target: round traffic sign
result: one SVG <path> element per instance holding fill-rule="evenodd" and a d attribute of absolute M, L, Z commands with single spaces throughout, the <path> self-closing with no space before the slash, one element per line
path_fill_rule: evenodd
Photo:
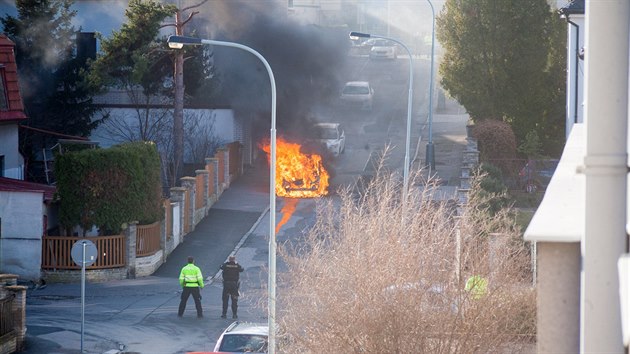
<path fill-rule="evenodd" d="M 73 260 L 77 265 L 82 266 L 90 266 L 96 261 L 97 257 L 97 249 L 95 245 L 92 241 L 88 240 L 79 240 L 73 244 L 71 251 L 71 256 Z M 85 259 L 85 264 L 83 264 L 83 259 Z M 86 252 L 84 257 L 83 252 Z"/>

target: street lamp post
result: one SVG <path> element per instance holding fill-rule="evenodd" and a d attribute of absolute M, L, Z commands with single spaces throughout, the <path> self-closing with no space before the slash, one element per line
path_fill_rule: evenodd
<path fill-rule="evenodd" d="M 431 0 L 427 0 L 431 8 L 432 14 L 432 31 L 431 54 L 430 79 L 429 84 L 430 85 L 429 90 L 429 135 L 428 142 L 426 148 L 426 165 L 430 168 L 430 172 L 435 171 L 435 155 L 433 141 L 433 103 L 434 59 L 435 58 L 434 54 L 435 46 L 434 48 L 435 40 L 435 14 L 434 7 Z"/>
<path fill-rule="evenodd" d="M 256 56 L 264 65 L 268 73 L 270 79 L 272 104 L 271 108 L 270 153 L 270 194 L 269 249 L 268 306 L 269 354 L 275 354 L 275 330 L 276 284 L 276 237 L 275 233 L 276 201 L 275 187 L 276 165 L 276 88 L 274 76 L 270 66 L 267 61 L 260 53 L 249 47 L 241 44 L 230 42 L 195 38 L 191 37 L 171 35 L 167 41 L 171 48 L 181 49 L 185 45 L 200 45 L 204 44 L 237 48 L 244 50 Z"/>
<path fill-rule="evenodd" d="M 408 47 L 401 42 L 395 39 L 383 36 L 376 35 L 358 32 L 350 32 L 350 38 L 355 40 L 359 38 L 379 38 L 388 40 L 399 44 L 407 51 L 409 58 L 409 77 L 408 100 L 407 118 L 406 139 L 405 157 L 403 175 L 403 201 L 406 202 L 408 190 L 409 170 L 410 160 L 409 156 L 410 144 L 411 116 L 412 112 L 413 92 L 413 60 L 412 55 Z"/>

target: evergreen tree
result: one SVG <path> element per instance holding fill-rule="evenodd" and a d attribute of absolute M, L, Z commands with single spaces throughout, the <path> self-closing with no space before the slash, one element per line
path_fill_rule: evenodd
<path fill-rule="evenodd" d="M 94 118 L 98 110 L 92 104 L 93 91 L 86 85 L 84 72 L 85 62 L 75 57 L 76 47 L 75 38 L 78 31 L 70 24 L 76 12 L 71 10 L 72 0 L 16 0 L 18 17 L 6 15 L 0 19 L 4 31 L 16 44 L 16 57 L 21 91 L 28 120 L 24 124 L 34 128 L 47 130 L 52 133 L 43 133 L 26 130 L 21 131 L 21 151 L 29 161 L 34 159 L 34 155 L 44 148 L 50 148 L 60 136 L 53 133 L 73 136 L 87 136 L 102 120 Z M 33 179 L 38 180 L 36 171 L 30 170 L 26 173 Z"/>
<path fill-rule="evenodd" d="M 562 142 L 564 111 L 564 72 L 565 58 L 560 50 L 564 50 L 565 28 L 556 14 L 551 11 L 549 4 L 545 0 L 519 1 L 473 0 L 467 1 L 447 0 L 436 22 L 438 38 L 445 51 L 440 68 L 442 86 L 463 105 L 474 120 L 493 119 L 509 122 L 520 141 L 529 131 L 547 132 L 540 136 L 548 140 Z"/>
<path fill-rule="evenodd" d="M 211 87 L 209 83 L 214 73 L 207 47 L 187 47 L 182 50 L 173 50 L 169 49 L 164 38 L 159 37 L 159 29 L 166 26 L 163 22 L 179 10 L 172 4 L 166 5 L 154 0 L 130 0 L 125 15 L 127 20 L 118 31 L 114 31 L 112 36 L 101 41 L 101 54 L 93 64 L 90 80 L 95 87 L 116 87 L 126 92 L 131 101 L 137 108 L 136 127 L 140 131 L 126 135 L 137 137 L 143 140 L 152 140 L 157 143 L 164 163 L 172 165 L 174 171 L 166 171 L 172 186 L 179 177 L 177 170 L 181 170 L 183 155 L 182 146 L 175 146 L 175 133 L 183 134 L 183 128 L 176 129 L 176 118 L 171 124 L 170 115 L 158 114 L 155 104 L 169 105 L 173 104 L 173 98 L 179 94 L 182 103 L 186 93 L 188 100 L 201 89 Z M 173 78 L 174 64 L 177 55 L 182 56 L 181 60 L 184 64 L 183 76 L 185 91 L 177 92 Z M 163 132 L 168 125 L 173 126 L 171 135 L 162 134 L 158 137 L 157 131 Z M 117 129 L 131 129 L 128 125 Z"/>

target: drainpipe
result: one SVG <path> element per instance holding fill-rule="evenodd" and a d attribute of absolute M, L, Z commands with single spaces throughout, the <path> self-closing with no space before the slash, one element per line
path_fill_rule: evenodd
<path fill-rule="evenodd" d="M 586 155 L 584 159 L 585 187 L 584 234 L 581 244 L 582 267 L 581 272 L 580 317 L 580 353 L 624 353 L 623 345 L 617 262 L 621 255 L 626 252 L 626 194 L 628 126 L 628 86 L 630 38 L 630 3 L 626 0 L 610 0 L 604 1 L 586 0 L 586 26 L 585 47 L 588 51 L 585 61 L 585 93 Z M 581 217 L 576 214 L 576 222 Z"/>
<path fill-rule="evenodd" d="M 579 84 L 579 75 L 578 71 L 580 52 L 580 29 L 578 25 L 570 20 L 568 15 L 566 17 L 566 21 L 573 26 L 576 30 L 575 58 L 575 66 L 574 70 L 575 74 L 574 73 L 575 86 L 574 109 L 574 124 L 578 123 L 578 106 L 579 90 L 578 92 Z"/>

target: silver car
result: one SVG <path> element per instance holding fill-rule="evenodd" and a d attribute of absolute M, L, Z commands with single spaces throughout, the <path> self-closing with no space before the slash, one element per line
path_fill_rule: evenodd
<path fill-rule="evenodd" d="M 268 323 L 249 323 L 236 321 L 229 325 L 221 335 L 215 346 L 213 351 L 217 352 L 238 353 L 268 353 Z"/>
<path fill-rule="evenodd" d="M 377 39 L 379 40 L 375 40 L 370 50 L 369 57 L 371 59 L 390 59 L 392 60 L 397 59 L 397 50 L 396 46 L 391 43 L 390 41 L 382 39 Z"/>
<path fill-rule="evenodd" d="M 344 152 L 345 148 L 345 133 L 342 127 L 339 123 L 319 123 L 314 125 L 314 132 L 315 134 L 314 139 L 319 142 L 326 147 L 327 150 L 331 152 L 335 156 L 337 156 Z"/>
<path fill-rule="evenodd" d="M 374 91 L 369 82 L 365 81 L 350 81 L 345 84 L 341 92 L 340 99 L 345 105 L 358 106 L 366 110 L 372 110 L 373 103 Z"/>

